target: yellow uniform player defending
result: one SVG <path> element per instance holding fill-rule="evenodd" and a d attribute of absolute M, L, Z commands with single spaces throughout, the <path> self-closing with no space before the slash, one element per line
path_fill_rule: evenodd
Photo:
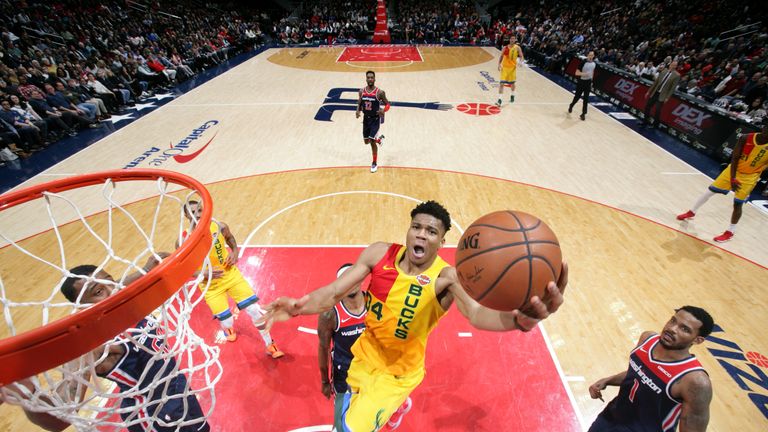
<path fill-rule="evenodd" d="M 425 375 L 425 355 L 428 336 L 455 300 L 460 311 L 475 328 L 492 331 L 531 330 L 538 322 L 557 310 L 563 301 L 563 292 L 567 283 L 568 266 L 564 263 L 559 283 L 551 282 L 543 299 L 532 298 L 529 316 L 519 311 L 502 312 L 485 308 L 471 298 L 459 284 L 455 269 L 442 260 L 437 254 L 451 225 L 451 219 L 446 209 L 433 200 L 419 204 L 411 213 L 411 221 L 404 246 L 380 242 L 370 245 L 362 252 L 353 266 L 333 282 L 298 299 L 282 297 L 266 307 L 268 325 L 302 314 L 316 314 L 330 309 L 370 274 L 371 280 L 367 301 L 366 330 L 352 347 L 354 358 L 348 371 L 349 392 L 345 395 L 343 419 L 344 431 L 363 432 L 377 431 L 388 421 L 391 429 L 399 425 L 403 414 L 411 408 L 410 394 L 421 382 Z"/>
<path fill-rule="evenodd" d="M 213 239 L 213 246 L 209 256 L 212 267 L 211 281 L 205 294 L 205 300 L 214 316 L 218 319 L 228 341 L 234 342 L 237 337 L 234 328 L 234 318 L 229 305 L 228 297 L 233 298 L 237 305 L 237 309 L 246 311 L 259 331 L 267 348 L 267 354 L 274 358 L 278 358 L 284 355 L 277 347 L 273 341 L 269 332 L 261 322 L 263 315 L 257 303 L 259 299 L 255 294 L 252 288 L 236 266 L 238 258 L 238 245 L 228 226 L 224 222 L 211 221 L 210 229 Z M 185 214 L 193 229 L 202 212 L 202 205 L 196 201 L 188 201 Z M 207 284 L 204 280 L 200 285 L 202 290 Z"/>
<path fill-rule="evenodd" d="M 693 218 L 700 207 L 716 193 L 726 194 L 733 190 L 735 195 L 730 227 L 723 233 L 713 239 L 718 242 L 726 242 L 734 236 L 737 224 L 742 214 L 742 208 L 759 180 L 762 172 L 768 167 L 768 121 L 764 121 L 761 132 L 744 135 L 740 137 L 733 151 L 731 163 L 721 173 L 709 187 L 708 191 L 700 197 L 690 210 L 677 216 L 678 221 L 688 220 Z"/>
<path fill-rule="evenodd" d="M 524 62 L 524 57 L 521 47 L 516 44 L 516 36 L 511 34 L 508 45 L 503 48 L 499 61 L 498 67 L 501 72 L 499 87 L 499 98 L 496 104 L 498 106 L 502 105 L 503 90 L 505 85 L 509 85 L 511 89 L 510 103 L 513 103 L 515 99 L 515 88 L 517 65 L 518 57 Z"/>

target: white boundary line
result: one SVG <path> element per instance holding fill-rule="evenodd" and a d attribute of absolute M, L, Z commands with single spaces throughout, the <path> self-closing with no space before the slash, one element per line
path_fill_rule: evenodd
<path fill-rule="evenodd" d="M 364 190 L 359 190 L 355 191 L 347 191 L 335 192 L 305 199 L 290 205 L 272 214 L 251 231 L 243 243 L 243 249 L 240 250 L 238 257 L 242 257 L 244 248 L 249 247 L 250 241 L 256 233 L 273 219 L 285 212 L 306 203 L 321 199 L 337 196 L 346 195 L 364 194 L 383 195 L 406 199 L 407 200 L 419 203 L 424 201 L 419 199 L 405 195 L 388 192 Z M 463 234 L 464 231 L 458 223 L 452 219 L 453 224 L 459 232 Z"/>
<path fill-rule="evenodd" d="M 317 335 L 317 330 L 301 326 L 300 325 L 297 329 L 298 331 L 310 334 Z"/>
<path fill-rule="evenodd" d="M 176 104 L 167 107 L 226 107 L 231 106 L 233 107 L 242 106 L 311 106 L 324 105 L 324 102 L 312 101 L 314 102 L 255 102 L 233 103 L 214 103 L 192 104 Z M 562 105 L 562 102 L 515 102 L 515 105 Z M 439 103 L 454 105 L 469 103 L 475 103 L 477 102 L 465 101 L 455 101 L 451 102 L 441 102 Z M 326 103 L 339 103 L 332 100 Z"/>
<path fill-rule="evenodd" d="M 417 45 L 415 48 L 420 59 L 419 61 L 423 63 L 424 62 L 424 58 L 420 51 L 419 47 Z"/>
<path fill-rule="evenodd" d="M 561 379 L 562 384 L 567 394 L 575 413 L 580 426 L 583 431 L 587 431 L 583 418 L 566 378 L 561 366 L 552 346 L 550 339 L 542 323 L 539 323 L 539 328 L 557 371 Z"/>
<path fill-rule="evenodd" d="M 335 62 L 336 63 L 338 63 L 341 57 L 348 48 L 349 47 L 343 47 L 345 48 L 341 50 L 341 52 L 337 58 Z"/>
<path fill-rule="evenodd" d="M 702 173 L 698 172 L 660 172 L 660 174 L 665 175 L 698 175 Z"/>
<path fill-rule="evenodd" d="M 315 426 L 312 426 L 304 427 L 288 431 L 289 432 L 328 432 L 333 430 L 333 425 L 319 425 Z"/>

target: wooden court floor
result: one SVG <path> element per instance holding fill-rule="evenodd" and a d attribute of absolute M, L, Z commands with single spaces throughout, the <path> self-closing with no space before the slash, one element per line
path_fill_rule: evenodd
<path fill-rule="evenodd" d="M 594 107 L 585 123 L 565 112 L 572 95 L 529 68 L 518 72 L 517 101 L 494 115 L 471 115 L 455 108 L 462 104 L 493 104 L 498 51 L 481 48 L 429 48 L 418 67 L 396 67 L 402 63 L 335 65 L 339 49 L 316 48 L 305 54 L 276 49 L 267 51 L 111 135 L 27 182 L 31 184 L 79 173 L 132 166 L 168 169 L 188 174 L 207 184 L 213 195 L 215 217 L 227 222 L 242 245 L 365 245 L 377 240 L 403 242 L 410 209 L 416 200 L 436 199 L 446 205 L 457 227 L 447 235 L 447 244 L 456 244 L 463 228 L 481 215 L 499 209 L 523 210 L 543 218 L 558 235 L 572 273 L 564 308 L 543 325 L 579 415 L 587 427 L 604 405 L 589 398 L 587 387 L 596 379 L 627 369 L 627 354 L 643 330 L 660 330 L 675 308 L 688 303 L 709 309 L 720 327 L 712 339 L 693 349 L 712 378 L 714 390 L 710 431 L 759 431 L 768 429 L 768 363 L 750 362 L 757 354 L 768 355 L 766 296 L 762 288 L 768 278 L 768 251 L 763 242 L 767 216 L 747 205 L 735 240 L 721 246 L 710 241 L 725 228 L 730 212 L 730 198 L 714 197 L 690 224 L 678 224 L 673 215 L 687 209 L 711 180 Z M 361 127 L 353 112 L 354 89 L 363 86 L 366 67 L 377 70 L 377 83 L 394 103 L 381 130 L 387 136 L 379 154 L 379 172 L 369 174 L 370 150 L 362 144 Z M 52 241 L 47 218 L 29 210 L 0 213 L 2 230 L 13 227 L 13 235 L 43 255 Z M 37 290 L 23 283 L 31 274 L 48 295 L 51 276 L 14 265 L 8 248 L 0 250 L 0 271 L 7 289 Z M 17 408 L 0 406 L 0 430 L 29 430 Z M 151 189 L 123 190 L 124 198 L 138 214 L 147 214 L 144 202 Z M 103 210 L 98 202 L 87 202 L 82 207 L 89 214 Z M 92 259 L 85 248 L 68 258 L 72 261 Z M 281 294 L 277 287 L 262 293 L 266 302 Z M 191 135 L 197 136 L 184 148 L 178 144 Z M 82 236 L 72 231 L 72 244 Z"/>

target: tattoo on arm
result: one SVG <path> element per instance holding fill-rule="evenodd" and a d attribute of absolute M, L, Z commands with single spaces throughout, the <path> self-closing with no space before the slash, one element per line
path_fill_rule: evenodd
<path fill-rule="evenodd" d="M 688 383 L 683 393 L 683 405 L 681 415 L 679 432 L 702 432 L 706 431 L 710 416 L 709 409 L 710 403 L 712 399 L 712 388 L 708 377 L 692 378 L 692 382 Z"/>

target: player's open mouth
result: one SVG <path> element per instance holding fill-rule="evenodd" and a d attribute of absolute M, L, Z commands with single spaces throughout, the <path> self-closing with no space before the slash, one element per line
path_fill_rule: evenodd
<path fill-rule="evenodd" d="M 669 332 L 664 332 L 662 336 L 663 339 L 668 342 L 674 342 L 674 339 L 671 333 Z"/>
<path fill-rule="evenodd" d="M 412 250 L 413 254 L 416 258 L 422 258 L 425 254 L 425 248 L 421 246 L 413 246 Z"/>

